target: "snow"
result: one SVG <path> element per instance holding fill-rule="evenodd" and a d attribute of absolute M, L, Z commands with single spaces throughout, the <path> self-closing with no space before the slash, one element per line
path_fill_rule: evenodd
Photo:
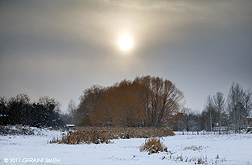
<path fill-rule="evenodd" d="M 76 125 L 72 124 L 66 124 L 66 127 L 74 127 Z"/>
<path fill-rule="evenodd" d="M 252 164 L 252 134 L 238 134 L 220 135 L 216 134 L 204 135 L 182 135 L 178 133 L 174 136 L 160 138 L 163 143 L 167 147 L 169 152 L 166 152 L 150 155 L 146 152 L 140 152 L 139 147 L 143 144 L 145 140 L 144 138 L 132 139 L 119 139 L 113 140 L 113 143 L 107 144 L 83 144 L 77 145 L 55 144 L 50 144 L 49 142 L 54 137 L 60 136 L 63 132 L 59 131 L 42 130 L 42 134 L 36 135 L 0 136 L 0 164 L 42 164 L 90 164 L 104 164 L 102 165 L 125 164 L 129 165 L 136 164 L 152 165 L 155 164 L 193 164 L 200 159 L 210 164 Z"/>
<path fill-rule="evenodd" d="M 0 117 L 7 117 L 9 115 L 1 114 L 0 113 Z"/>

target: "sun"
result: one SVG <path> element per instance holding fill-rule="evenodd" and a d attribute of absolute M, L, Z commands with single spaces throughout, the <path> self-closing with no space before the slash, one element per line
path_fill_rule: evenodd
<path fill-rule="evenodd" d="M 118 47 L 119 47 L 121 51 L 125 52 L 129 52 L 133 48 L 134 44 L 132 37 L 128 36 L 125 35 L 125 36 L 120 37 L 118 41 Z"/>

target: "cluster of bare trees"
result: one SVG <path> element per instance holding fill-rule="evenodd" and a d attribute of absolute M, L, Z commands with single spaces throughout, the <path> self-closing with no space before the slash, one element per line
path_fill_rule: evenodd
<path fill-rule="evenodd" d="M 220 92 L 218 92 L 213 96 L 208 96 L 207 100 L 206 101 L 205 107 L 202 113 L 202 118 L 204 122 L 203 121 L 202 126 L 204 129 L 212 131 L 214 126 L 219 126 L 220 128 L 223 124 L 226 125 L 227 123 L 224 124 L 224 118 L 226 117 L 225 112 L 225 101 L 224 94 Z"/>
<path fill-rule="evenodd" d="M 252 109 L 252 92 L 248 90 L 244 90 L 239 84 L 235 83 L 232 84 L 227 98 L 225 98 L 223 93 L 219 92 L 212 96 L 208 96 L 204 109 L 201 113 L 196 114 L 191 112 L 191 110 L 183 107 L 184 95 L 171 81 L 156 77 L 145 76 L 143 77 L 137 77 L 132 81 L 124 80 L 109 87 L 105 88 L 98 86 L 94 86 L 84 91 L 84 93 L 81 97 L 79 106 L 77 107 L 70 102 L 69 107 L 70 113 L 75 122 L 75 124 L 81 126 L 85 125 L 94 126 L 112 126 L 135 127 L 141 126 L 154 127 L 158 127 L 167 126 L 175 130 L 199 131 L 202 130 L 212 131 L 217 128 L 222 129 L 221 128 L 238 130 L 246 127 L 246 120 Z"/>
<path fill-rule="evenodd" d="M 41 97 L 40 96 L 39 101 L 31 103 L 30 98 L 28 95 L 24 94 L 19 94 L 15 97 L 12 97 L 8 99 L 4 97 L 0 97 L 0 125 L 5 125 L 9 124 L 13 125 L 17 124 L 28 125 L 38 127 L 47 127 L 64 126 L 64 122 L 62 116 L 60 115 L 59 108 L 59 102 L 52 98 L 47 97 Z"/>
<path fill-rule="evenodd" d="M 252 109 L 252 92 L 249 90 L 245 90 L 237 83 L 233 83 L 230 88 L 227 98 L 225 98 L 223 93 L 219 92 L 212 96 L 207 97 L 204 109 L 201 113 L 194 113 L 190 108 L 185 108 L 180 112 L 171 116 L 169 121 L 169 125 L 173 130 L 199 131 L 203 130 L 210 131 L 222 131 L 235 130 L 236 132 L 249 126 L 249 121 L 251 117 Z"/>
<path fill-rule="evenodd" d="M 237 131 L 241 129 L 246 127 L 247 121 L 247 117 L 249 116 L 252 109 L 252 92 L 248 90 L 244 90 L 238 83 L 233 83 L 230 88 L 229 93 L 226 100 L 225 100 L 224 96 L 221 92 L 217 92 L 214 96 L 210 96 L 208 97 L 206 102 L 204 111 L 202 113 L 202 118 L 204 118 L 204 120 L 203 129 L 212 131 L 214 126 L 215 127 L 220 127 L 225 126 Z"/>
<path fill-rule="evenodd" d="M 104 126 L 121 126 L 125 127 L 148 126 L 156 127 L 167 126 L 170 117 L 182 108 L 184 98 L 183 94 L 171 81 L 156 77 L 145 76 L 143 77 L 136 77 L 134 81 L 125 80 L 110 87 L 104 88 L 98 86 L 94 86 L 86 90 L 81 98 L 80 104 L 74 114 L 73 114 L 77 125 Z"/>

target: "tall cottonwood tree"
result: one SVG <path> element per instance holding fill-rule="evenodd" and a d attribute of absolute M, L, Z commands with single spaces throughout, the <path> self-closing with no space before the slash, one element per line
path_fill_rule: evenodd
<path fill-rule="evenodd" d="M 93 108 L 89 109 L 88 113 L 89 115 L 88 120 L 90 121 L 90 125 L 95 126 L 119 126 L 128 127 L 143 126 L 145 122 L 145 118 L 144 109 L 141 102 L 139 98 L 139 90 L 138 92 L 139 86 L 128 81 L 125 80 L 108 88 L 103 88 L 103 92 L 99 94 L 99 98 L 96 102 Z"/>
<path fill-rule="evenodd" d="M 227 100 L 227 107 L 233 128 L 237 131 L 241 129 L 241 127 L 245 126 L 246 122 L 246 118 L 249 114 L 252 108 L 252 95 L 250 91 L 246 91 L 237 83 L 233 83 L 230 88 Z"/>
<path fill-rule="evenodd" d="M 98 105 L 99 98 L 100 98 L 102 93 L 103 93 L 105 89 L 100 86 L 95 86 L 95 85 L 90 88 L 85 90 L 83 96 L 80 97 L 80 103 L 75 113 L 75 124 L 78 125 L 91 125 L 90 118 L 91 113 L 97 109 Z"/>
<path fill-rule="evenodd" d="M 204 111 L 202 113 L 202 117 L 204 120 L 204 128 L 207 130 L 212 131 L 214 126 L 215 126 L 217 122 L 218 124 L 219 118 L 218 112 L 214 104 L 213 98 L 209 95 L 207 98 L 205 105 Z"/>
<path fill-rule="evenodd" d="M 74 101 L 71 99 L 69 102 L 68 106 L 68 110 L 67 108 L 69 114 L 73 117 L 76 109 L 76 105 Z"/>
<path fill-rule="evenodd" d="M 225 101 L 224 94 L 220 92 L 217 92 L 213 97 L 213 103 L 216 110 L 218 114 L 218 115 L 219 123 L 218 121 L 220 128 L 222 125 L 222 121 L 223 115 L 225 108 Z"/>
<path fill-rule="evenodd" d="M 129 81 L 125 80 L 110 87 L 106 88 L 95 88 L 93 87 L 85 91 L 83 96 L 81 97 L 81 101 L 78 109 L 77 110 L 78 115 L 80 118 L 76 120 L 79 121 L 80 125 L 88 123 L 90 125 L 100 125 L 104 126 L 108 125 L 115 126 L 126 126 L 124 127 L 133 126 L 131 127 L 140 126 L 151 126 L 158 127 L 167 125 L 169 117 L 172 113 L 176 113 L 182 105 L 183 98 L 183 93 L 175 87 L 175 85 L 168 80 L 164 80 L 158 77 L 144 76 L 146 77 L 138 77 L 133 81 Z"/>
<path fill-rule="evenodd" d="M 143 100 L 145 104 L 147 117 L 148 119 L 148 125 L 151 126 L 158 127 L 156 126 L 161 126 L 166 125 L 170 115 L 173 113 L 177 113 L 179 110 L 183 105 L 183 101 L 184 97 L 182 92 L 178 89 L 176 87 L 171 81 L 167 80 L 163 80 L 162 78 L 156 77 L 145 76 L 140 78 L 137 77 L 134 82 L 137 82 L 145 87 L 145 92 L 142 94 L 144 95 Z"/>
<path fill-rule="evenodd" d="M 77 107 L 74 101 L 72 99 L 69 101 L 68 108 L 67 107 L 68 114 L 66 116 L 66 121 L 69 123 L 74 123 L 75 114 Z"/>
<path fill-rule="evenodd" d="M 249 117 L 247 116 L 251 115 L 252 109 L 252 91 L 250 90 L 246 90 L 245 93 L 245 95 L 243 99 L 243 104 L 245 112 L 246 117 Z"/>

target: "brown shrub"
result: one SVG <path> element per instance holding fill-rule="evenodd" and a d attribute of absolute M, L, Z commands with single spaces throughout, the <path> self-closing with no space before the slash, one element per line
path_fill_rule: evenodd
<path fill-rule="evenodd" d="M 81 127 L 74 131 L 68 131 L 66 135 L 62 135 L 61 139 L 52 138 L 54 139 L 50 141 L 50 143 L 54 143 L 75 144 L 86 143 L 88 144 L 93 143 L 97 144 L 102 143 L 110 143 L 111 140 L 121 138 L 121 139 L 138 138 L 160 137 L 169 136 L 173 136 L 174 134 L 170 129 L 166 128 L 126 128 L 106 127 Z"/>
<path fill-rule="evenodd" d="M 160 141 L 160 139 L 154 138 L 150 138 L 144 141 L 146 142 L 140 147 L 140 151 L 143 152 L 143 151 L 147 151 L 149 155 L 154 153 L 163 152 L 167 152 L 167 147 L 164 146 Z"/>

